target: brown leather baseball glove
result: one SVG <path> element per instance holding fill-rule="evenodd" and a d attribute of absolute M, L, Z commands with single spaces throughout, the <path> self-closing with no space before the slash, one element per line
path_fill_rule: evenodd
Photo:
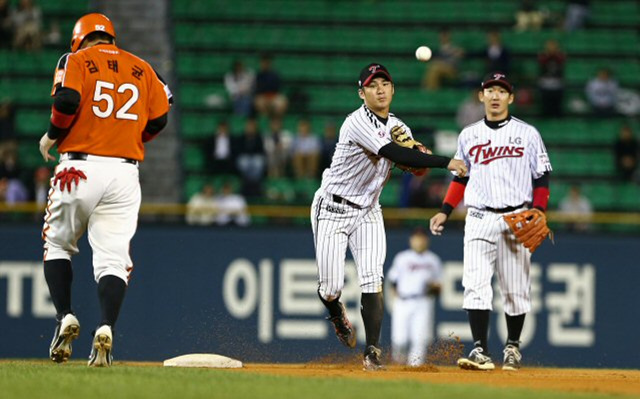
<path fill-rule="evenodd" d="M 403 147 L 414 149 L 419 145 L 423 145 L 421 143 L 413 139 L 401 126 L 397 125 L 391 129 L 391 136 L 393 141 L 397 144 Z"/>
<path fill-rule="evenodd" d="M 538 209 L 534 208 L 522 212 L 506 215 L 503 217 L 506 222 L 515 235 L 518 241 L 524 245 L 532 253 L 536 250 L 547 237 L 553 240 L 553 232 L 548 228 L 545 214 Z"/>

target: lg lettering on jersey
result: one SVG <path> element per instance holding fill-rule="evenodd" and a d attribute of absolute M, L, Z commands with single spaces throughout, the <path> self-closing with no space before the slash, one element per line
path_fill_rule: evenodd
<path fill-rule="evenodd" d="M 473 162 L 477 164 L 479 163 L 485 165 L 502 158 L 518 158 L 524 156 L 524 152 L 525 148 L 522 146 L 505 146 L 491 147 L 491 139 L 486 143 L 477 145 L 472 147 L 469 151 L 469 157 L 473 159 Z"/>

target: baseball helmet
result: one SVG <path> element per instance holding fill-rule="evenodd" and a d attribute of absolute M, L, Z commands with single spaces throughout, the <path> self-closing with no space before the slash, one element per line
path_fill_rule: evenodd
<path fill-rule="evenodd" d="M 91 13 L 79 18 L 74 27 L 70 45 L 72 52 L 76 52 L 80 48 L 82 43 L 86 36 L 93 32 L 102 32 L 106 33 L 115 39 L 115 31 L 112 22 L 105 15 L 97 13 Z"/>

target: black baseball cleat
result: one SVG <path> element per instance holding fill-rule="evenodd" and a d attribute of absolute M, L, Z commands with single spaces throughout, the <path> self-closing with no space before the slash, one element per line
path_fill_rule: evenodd
<path fill-rule="evenodd" d="M 67 361 L 71 355 L 72 351 L 72 341 L 79 337 L 80 325 L 78 320 L 73 313 L 67 313 L 57 323 L 54 333 L 49 352 L 51 360 L 57 363 L 62 363 Z"/>
<path fill-rule="evenodd" d="M 512 345 L 507 345 L 503 351 L 504 357 L 502 369 L 508 371 L 518 371 L 521 367 L 521 362 L 522 356 L 518 348 Z"/>
<path fill-rule="evenodd" d="M 460 368 L 468 370 L 494 370 L 495 366 L 490 356 L 484 354 L 482 347 L 477 347 L 472 350 L 467 358 L 462 358 L 458 359 L 457 363 Z"/>
<path fill-rule="evenodd" d="M 111 355 L 113 339 L 111 327 L 107 325 L 102 325 L 96 330 L 92 344 L 92 350 L 89 359 L 88 366 L 93 367 L 110 367 L 112 363 L 112 355 Z"/>
<path fill-rule="evenodd" d="M 327 318 L 334 326 L 336 335 L 340 341 L 346 346 L 350 348 L 355 348 L 356 344 L 356 334 L 354 328 L 348 319 L 346 315 L 346 311 L 343 304 L 340 304 L 342 311 L 341 315 Z"/>
<path fill-rule="evenodd" d="M 368 371 L 376 371 L 383 370 L 384 366 L 382 365 L 381 360 L 382 350 L 372 345 L 367 347 L 367 348 L 364 354 L 363 363 L 363 370 Z"/>

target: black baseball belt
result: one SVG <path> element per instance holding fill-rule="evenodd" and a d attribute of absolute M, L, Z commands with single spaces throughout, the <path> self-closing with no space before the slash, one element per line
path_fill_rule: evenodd
<path fill-rule="evenodd" d="M 77 152 L 68 152 L 67 155 L 67 159 L 70 160 L 87 160 L 89 154 Z M 122 159 L 123 163 L 129 163 L 134 165 L 138 165 L 138 161 L 133 159 L 123 158 L 119 158 Z"/>
<path fill-rule="evenodd" d="M 348 205 L 354 208 L 360 209 L 362 207 L 337 195 L 333 194 L 332 196 L 332 200 L 337 203 Z"/>
<path fill-rule="evenodd" d="M 496 213 L 508 213 L 523 208 L 528 205 L 527 204 L 526 202 L 516 206 L 511 206 L 503 208 L 496 208 L 486 207 L 483 209 Z"/>
<path fill-rule="evenodd" d="M 426 298 L 427 296 L 423 294 L 412 294 L 414 295 L 409 295 L 403 296 L 405 295 L 399 295 L 399 298 L 403 300 L 407 300 L 418 299 Z"/>

